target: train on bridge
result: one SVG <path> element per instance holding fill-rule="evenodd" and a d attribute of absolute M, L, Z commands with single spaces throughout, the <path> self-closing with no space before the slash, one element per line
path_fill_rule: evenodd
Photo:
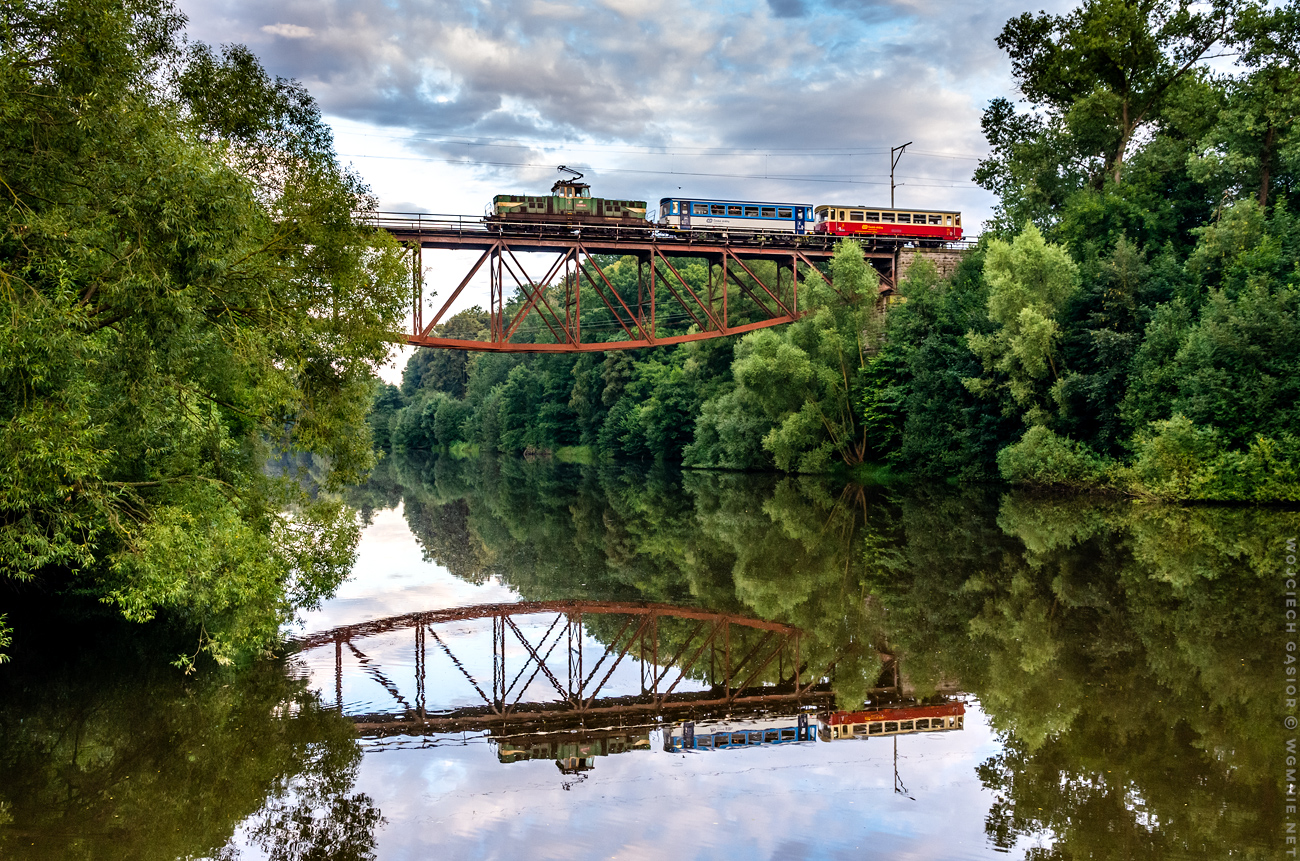
<path fill-rule="evenodd" d="M 962 240 L 961 212 L 749 200 L 729 200 L 678 196 L 661 198 L 656 216 L 649 219 L 647 201 L 591 197 L 590 185 L 581 181 L 583 174 L 561 165 L 559 169 L 572 175 L 554 183 L 550 195 L 495 195 L 485 220 L 503 232 L 530 229 L 570 230 L 575 227 L 606 228 L 647 227 L 660 237 L 715 235 L 722 237 L 780 237 L 819 234 L 858 238 L 873 243 L 882 240 L 896 244 L 908 243 L 923 247 L 937 247 L 946 242 Z"/>

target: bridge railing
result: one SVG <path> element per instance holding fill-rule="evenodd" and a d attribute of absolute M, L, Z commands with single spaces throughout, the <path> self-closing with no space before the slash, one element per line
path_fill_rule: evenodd
<path fill-rule="evenodd" d="M 715 244 L 719 235 L 738 243 L 790 242 L 807 243 L 823 248 L 838 241 L 839 237 L 813 233 L 796 235 L 769 230 L 724 229 L 668 230 L 659 225 L 589 224 L 566 225 L 553 222 L 512 220 L 508 222 L 489 222 L 482 216 L 431 213 L 376 211 L 356 215 L 360 222 L 397 234 L 436 234 L 442 236 L 453 234 L 478 236 L 505 233 L 514 238 L 533 236 L 552 237 L 562 233 L 581 237 L 584 231 L 597 234 L 603 239 L 620 239 L 633 242 L 641 242 L 665 240 L 675 243 L 690 244 L 697 241 Z M 945 241 L 939 248 L 964 251 L 975 246 L 976 240 Z M 890 247 L 905 248 L 914 247 L 914 243 L 904 237 L 892 242 L 890 237 L 863 237 L 889 243 Z"/>

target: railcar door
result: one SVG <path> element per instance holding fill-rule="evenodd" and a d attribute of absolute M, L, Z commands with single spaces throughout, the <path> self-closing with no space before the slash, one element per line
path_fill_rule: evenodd
<path fill-rule="evenodd" d="M 805 207 L 799 206 L 794 208 L 795 226 L 795 232 L 798 234 L 803 234 L 806 232 L 805 211 Z"/>
<path fill-rule="evenodd" d="M 682 229 L 690 229 L 691 225 L 691 215 L 692 201 L 682 201 L 678 204 L 680 212 L 679 216 L 680 218 L 679 224 Z"/>

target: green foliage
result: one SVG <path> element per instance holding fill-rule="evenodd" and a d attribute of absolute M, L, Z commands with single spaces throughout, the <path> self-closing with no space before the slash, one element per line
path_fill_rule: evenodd
<path fill-rule="evenodd" d="M 385 358 L 404 304 L 403 269 L 396 244 L 355 224 L 352 213 L 374 206 L 363 185 L 334 160 L 329 133 L 310 97 L 294 83 L 271 79 L 244 49 L 181 51 L 179 13 L 164 3 L 99 1 L 87 3 L 9 4 L 2 13 L 7 45 L 0 62 L 0 171 L 5 183 L 0 247 L 0 567 L 5 577 L 90 589 L 134 619 L 176 613 L 201 631 L 200 648 L 223 660 L 272 640 L 292 610 L 291 592 L 327 592 L 349 564 L 357 525 L 334 505 L 313 503 L 293 476 L 266 472 L 267 459 L 302 451 L 320 456 L 314 477 L 327 492 L 359 478 L 372 464 L 372 437 L 365 421 L 375 369 Z M 294 537 L 302 529 L 321 539 L 322 555 L 302 553 Z"/>
<path fill-rule="evenodd" d="M 1109 464 L 1082 444 L 1059 436 L 1045 426 L 1037 425 L 1030 428 L 1020 440 L 1000 451 L 997 460 L 1000 473 L 1004 479 L 1012 483 L 1051 487 L 1087 488 L 1105 484 Z"/>
<path fill-rule="evenodd" d="M 369 797 L 355 789 L 361 757 L 352 724 L 332 708 L 325 709 L 282 661 L 262 661 L 237 671 L 214 671 L 193 679 L 176 673 L 159 660 L 178 646 L 81 614 L 74 618 L 45 608 L 29 608 L 15 657 L 0 680 L 0 813 L 0 856 L 15 859 L 162 859 L 232 856 L 232 834 L 276 859 L 373 859 L 382 816 Z M 65 634 L 70 626 L 93 641 L 94 649 Z"/>
<path fill-rule="evenodd" d="M 1202 500 L 1248 502 L 1300 502 L 1300 438 L 1286 432 L 1276 439 L 1257 435 L 1242 451 L 1226 447 L 1223 435 L 1214 428 L 1199 426 L 1179 413 L 1169 420 L 1153 422 L 1150 431 L 1140 434 L 1136 441 L 1136 458 L 1126 474 L 1132 490 L 1143 495 L 1172 500 Z"/>
<path fill-rule="evenodd" d="M 763 463 L 752 442 L 761 433 L 761 445 L 780 471 L 822 472 L 836 459 L 850 465 L 863 462 L 869 447 L 859 416 L 862 370 L 879 336 L 881 322 L 876 306 L 879 278 L 855 240 L 844 240 L 838 246 L 832 263 L 833 285 L 815 278 L 806 282 L 804 297 L 812 312 L 779 333 L 769 328 L 748 334 L 738 343 L 732 369 L 736 389 L 718 395 L 704 406 L 694 444 L 687 450 L 687 464 L 712 467 L 751 468 Z M 759 416 L 745 415 L 756 406 Z"/>
<path fill-rule="evenodd" d="M 1077 285 L 1078 267 L 1062 248 L 1046 243 L 1040 231 L 1030 223 L 1012 243 L 995 240 L 989 244 L 984 261 L 984 277 L 988 287 L 988 318 L 997 327 L 989 334 L 972 331 L 966 336 L 969 349 L 984 362 L 985 376 L 964 381 L 972 393 L 1002 398 L 1006 409 L 1025 409 L 1024 420 L 1033 426 L 1047 423 L 1053 410 L 1048 388 L 1056 385 L 1062 376 L 1056 358 L 1060 329 L 1055 317 Z"/>

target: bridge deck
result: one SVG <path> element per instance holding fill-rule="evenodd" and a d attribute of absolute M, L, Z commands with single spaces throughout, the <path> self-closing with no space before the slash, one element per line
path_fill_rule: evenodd
<path fill-rule="evenodd" d="M 367 221 L 411 248 L 413 284 L 412 329 L 400 337 L 410 345 L 477 351 L 514 352 L 592 352 L 668 345 L 734 335 L 794 321 L 803 315 L 798 296 L 800 274 L 831 282 L 825 270 L 840 237 L 821 234 L 798 235 L 763 231 L 668 231 L 656 226 L 586 225 L 489 221 L 467 216 L 380 212 L 369 215 Z M 488 340 L 442 338 L 436 329 L 466 287 L 484 269 L 490 286 Z M 430 320 L 424 320 L 423 251 L 476 251 L 480 256 Z M 970 243 L 944 243 L 944 251 L 930 252 L 895 238 L 861 237 L 864 253 L 880 274 L 880 292 L 887 295 L 896 285 L 900 252 L 960 254 Z M 603 255 L 637 258 L 636 295 L 620 295 L 603 271 Z M 597 341 L 583 333 L 583 292 L 600 300 L 592 307 L 607 310 L 617 328 Z M 687 283 L 672 261 L 686 258 L 707 260 L 710 280 L 705 290 Z M 540 278 L 529 274 L 517 253 L 559 255 Z M 664 314 L 657 312 L 657 304 L 665 304 L 672 315 L 693 322 L 693 331 L 660 332 Z M 759 259 L 777 264 L 776 282 L 766 284 L 750 266 Z M 515 337 L 525 319 L 532 319 L 534 331 L 544 326 L 551 337 L 524 339 Z M 731 324 L 740 302 L 743 322 Z"/>

